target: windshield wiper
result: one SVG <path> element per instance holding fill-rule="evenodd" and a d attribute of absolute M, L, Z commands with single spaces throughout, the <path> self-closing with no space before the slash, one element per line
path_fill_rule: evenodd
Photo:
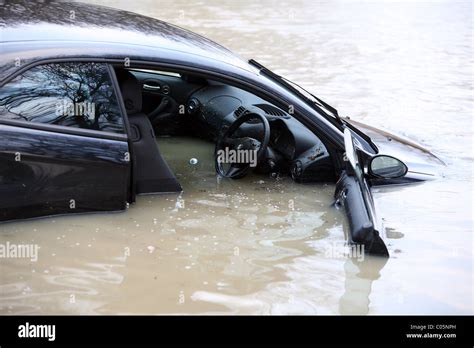
<path fill-rule="evenodd" d="M 336 109 L 320 99 L 300 86 L 293 82 L 290 82 L 283 77 L 273 72 L 264 66 L 253 59 L 249 59 L 249 63 L 259 69 L 260 73 L 272 79 L 273 80 L 299 96 L 307 103 L 320 113 L 326 116 L 331 120 L 335 118 L 342 127 L 346 124 L 340 117 Z M 306 93 L 314 99 L 313 100 L 300 91 L 299 92 L 298 88 Z M 334 117 L 334 118 L 329 117 L 331 116 L 324 109 L 330 112 Z"/>

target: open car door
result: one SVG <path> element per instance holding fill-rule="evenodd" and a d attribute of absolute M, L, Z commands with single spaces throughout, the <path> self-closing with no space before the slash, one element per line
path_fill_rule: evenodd
<path fill-rule="evenodd" d="M 346 168 L 341 175 L 336 186 L 336 203 L 343 206 L 347 215 L 350 227 L 349 239 L 349 243 L 363 246 L 365 252 L 370 254 L 388 257 L 389 255 L 386 245 L 380 236 L 380 230 L 377 223 L 374 206 L 373 198 L 355 149 L 352 134 L 347 127 L 344 132 Z"/>

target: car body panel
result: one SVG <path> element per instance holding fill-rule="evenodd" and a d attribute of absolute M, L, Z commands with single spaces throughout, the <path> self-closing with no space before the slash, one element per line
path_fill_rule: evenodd
<path fill-rule="evenodd" d="M 226 48 L 204 37 L 192 32 L 162 21 L 133 13 L 102 6 L 85 4 L 74 2 L 57 2 L 5 1 L 0 10 L 0 24 L 2 28 L 2 42 L 15 41 L 43 42 L 48 41 L 101 42 L 148 47 L 155 50 L 165 49 L 178 52 L 187 52 L 196 56 L 206 57 L 251 70 L 250 66 L 243 60 Z"/>
<path fill-rule="evenodd" d="M 410 139 L 404 137 L 363 123 L 352 120 L 346 120 L 368 135 L 377 146 L 380 154 L 384 154 L 396 157 L 406 164 L 408 168 L 407 174 L 403 178 L 389 180 L 385 179 L 383 180 L 371 179 L 371 184 L 376 185 L 382 185 L 399 184 L 423 181 L 432 180 L 441 177 L 445 163 L 435 154 L 428 149 Z"/>
<path fill-rule="evenodd" d="M 1 124 L 0 129 L 0 198 L 0 221 L 59 214 L 67 214 L 100 211 L 122 210 L 126 208 L 128 183 L 130 174 L 130 163 L 123 157 L 128 151 L 127 139 L 119 140 L 104 139 L 91 136 L 67 134 L 57 131 L 51 131 Z"/>
<path fill-rule="evenodd" d="M 387 257 L 389 253 L 385 244 L 380 236 L 381 229 L 377 218 L 372 194 L 368 182 L 364 176 L 364 165 L 358 154 L 358 150 L 355 145 L 356 138 L 353 131 L 346 127 L 344 134 L 346 151 L 345 155 L 346 169 L 342 172 L 336 185 L 335 197 L 336 199 L 336 206 L 343 205 L 349 222 L 350 227 L 348 239 L 350 244 L 358 246 L 370 254 Z"/>
<path fill-rule="evenodd" d="M 360 182 L 355 175 L 349 175 L 347 171 L 343 171 L 336 185 L 336 191 L 335 195 L 336 201 L 336 205 L 342 205 L 346 213 L 350 227 L 349 234 L 349 243 L 355 245 L 363 246 L 365 252 L 375 255 L 384 256 L 388 256 L 388 251 L 380 235 L 380 229 L 374 207 L 373 198 L 370 189 L 365 182 Z"/>

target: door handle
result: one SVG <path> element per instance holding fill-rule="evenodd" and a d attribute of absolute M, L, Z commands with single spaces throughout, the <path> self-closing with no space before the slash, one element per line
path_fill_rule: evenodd
<path fill-rule="evenodd" d="M 161 86 L 157 85 L 158 86 L 152 85 L 150 85 L 145 83 L 144 85 L 143 83 L 143 89 L 153 91 L 157 91 L 161 90 Z"/>

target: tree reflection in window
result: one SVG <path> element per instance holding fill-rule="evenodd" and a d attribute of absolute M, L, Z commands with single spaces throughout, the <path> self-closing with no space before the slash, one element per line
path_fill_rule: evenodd
<path fill-rule="evenodd" d="M 0 118 L 50 124 L 104 131 L 119 133 L 124 133 L 123 121 L 106 64 L 94 63 L 69 63 L 46 64 L 34 67 L 18 76 L 1 88 L 0 93 Z"/>

